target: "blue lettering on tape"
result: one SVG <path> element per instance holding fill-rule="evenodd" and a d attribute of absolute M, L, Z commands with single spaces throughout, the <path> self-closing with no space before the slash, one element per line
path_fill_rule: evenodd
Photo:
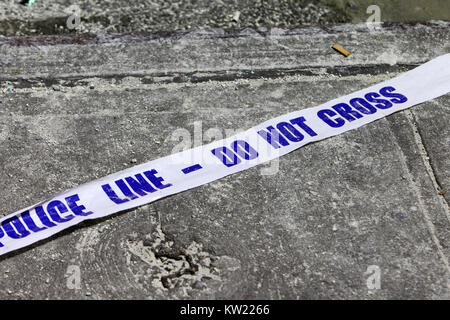
<path fill-rule="evenodd" d="M 29 236 L 30 234 L 39 232 L 56 226 L 60 223 L 68 222 L 77 216 L 86 216 L 94 213 L 91 211 L 87 211 L 85 206 L 76 202 L 81 201 L 77 193 L 73 195 L 65 198 L 65 202 L 58 200 L 54 200 L 48 203 L 45 211 L 44 207 L 40 205 L 16 215 L 2 221 L 0 229 L 0 239 L 6 235 L 13 239 L 20 239 Z M 4 246 L 0 241 L 0 247 Z"/>
<path fill-rule="evenodd" d="M 364 98 L 360 97 L 352 98 L 347 105 L 347 103 L 339 103 L 331 107 L 331 109 L 322 109 L 317 112 L 317 116 L 332 128 L 338 128 L 343 126 L 347 122 L 351 122 L 362 118 L 366 115 L 370 115 L 376 113 L 378 109 L 386 109 L 390 108 L 395 104 L 405 103 L 408 99 L 403 94 L 397 93 L 395 88 L 391 86 L 380 88 L 379 93 L 374 92 L 370 92 L 364 95 Z M 378 98 L 382 96 L 389 99 Z"/>
<path fill-rule="evenodd" d="M 299 142 L 304 139 L 304 135 L 298 130 L 293 125 L 297 125 L 299 129 L 303 130 L 307 134 L 312 137 L 318 135 L 315 131 L 304 122 L 306 122 L 305 118 L 302 116 L 289 120 L 290 123 L 284 121 L 276 124 L 276 130 L 273 126 L 269 126 L 266 130 L 261 130 L 257 131 L 258 135 L 260 136 L 275 149 L 290 145 L 289 141 L 292 142 Z"/>
<path fill-rule="evenodd" d="M 105 184 L 101 186 L 103 190 L 110 200 L 119 205 L 128 201 L 137 199 L 144 196 L 157 191 L 157 189 L 163 189 L 172 186 L 172 184 L 164 184 L 164 178 L 157 176 L 158 172 L 154 169 L 152 170 L 146 171 L 141 174 L 136 174 L 134 177 L 130 176 L 123 179 L 119 179 L 115 181 L 116 186 L 119 188 L 122 194 L 119 196 L 112 188 L 110 184 Z"/>
<path fill-rule="evenodd" d="M 235 140 L 230 145 L 231 149 L 225 146 L 212 149 L 211 151 L 213 155 L 217 157 L 225 166 L 230 167 L 234 166 L 238 164 L 243 160 L 252 160 L 258 157 L 258 152 L 254 148 L 249 145 L 249 143 L 243 140 Z"/>
<path fill-rule="evenodd" d="M 193 165 L 189 167 L 182 169 L 182 171 L 185 175 L 186 174 L 199 170 L 203 168 L 200 164 L 197 164 Z"/>

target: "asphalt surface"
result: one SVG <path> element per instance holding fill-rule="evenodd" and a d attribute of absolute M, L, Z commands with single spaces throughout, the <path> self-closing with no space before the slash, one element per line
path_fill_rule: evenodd
<path fill-rule="evenodd" d="M 279 159 L 279 173 L 267 176 L 257 167 L 139 208 L 80 225 L 25 249 L 0 257 L 0 299 L 60 298 L 75 299 L 173 299 L 177 298 L 234 299 L 307 299 L 322 298 L 345 299 L 449 299 L 449 168 L 449 94 L 348 132 L 304 147 Z M 283 29 L 206 30 L 114 35 L 105 34 L 22 37 L 0 39 L 0 151 L 1 211 L 5 215 L 47 198 L 61 191 L 125 168 L 172 153 L 177 142 L 171 132 L 180 128 L 192 133 L 201 120 L 203 134 L 212 127 L 225 135 L 226 130 L 244 129 L 281 114 L 313 106 L 396 76 L 437 56 L 450 52 L 448 21 L 407 24 L 386 23 L 380 31 L 370 32 L 365 24 Z M 380 289 L 367 287 L 369 266 L 379 268 Z M 352 53 L 347 59 L 330 48 L 337 41 Z M 73 285 L 73 270 L 80 270 L 79 287 Z"/>

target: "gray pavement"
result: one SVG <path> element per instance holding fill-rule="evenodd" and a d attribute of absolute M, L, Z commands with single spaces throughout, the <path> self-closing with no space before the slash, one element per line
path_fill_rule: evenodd
<path fill-rule="evenodd" d="M 388 299 L 449 299 L 449 148 L 449 94 L 335 137 L 306 146 L 281 158 L 277 175 L 263 176 L 257 167 L 139 208 L 80 225 L 28 248 L 0 257 L 0 299 L 50 298 L 83 299 L 127 298 L 170 299 L 180 298 L 231 299 Z M 178 141 L 172 140 L 172 131 L 185 128 L 192 133 L 200 121 L 204 132 L 213 127 L 224 133 L 226 129 L 245 129 L 278 115 L 316 105 L 393 77 L 435 57 L 449 52 L 450 23 L 441 21 L 415 24 L 385 24 L 381 31 L 370 33 L 364 24 L 290 29 L 266 29 L 182 31 L 167 33 L 115 35 L 75 35 L 0 39 L 1 76 L 0 115 L 1 213 L 5 215 L 42 200 L 56 193 L 139 163 L 170 154 Z M 370 265 L 380 269 L 381 289 L 368 289 L 366 272 Z M 330 48 L 337 41 L 352 53 L 347 59 Z M 80 288 L 74 288 L 72 270 L 80 270 Z"/>
<path fill-rule="evenodd" d="M 22 5 L 20 0 L 1 0 L 0 5 L 0 35 L 10 36 L 17 35 L 32 35 L 136 32 L 211 29 L 234 29 L 268 27 L 290 28 L 305 25 L 340 23 L 356 23 L 365 22 L 373 12 L 367 12 L 368 6 L 377 5 L 380 9 L 380 19 L 384 22 L 411 22 L 435 20 L 450 20 L 450 2 L 446 0 L 277 0 L 145 0 L 138 1 L 118 0 L 36 0 L 32 6 Z M 76 11 L 79 15 L 81 24 L 76 29 L 67 29 L 67 18 Z"/>
<path fill-rule="evenodd" d="M 88 32 L 93 33 L 101 32 L 106 33 L 149 31 L 166 31 L 184 29 L 237 28 L 268 26 L 288 27 L 311 23 L 342 22 L 350 21 L 351 16 L 331 1 L 291 0 L 219 0 L 215 1 L 205 0 L 149 0 L 143 1 L 107 0 L 38 0 L 31 6 L 21 5 L 19 0 L 3 0 L 0 4 L 0 34 L 6 35 L 84 33 Z M 66 26 L 66 21 L 71 13 L 71 5 L 77 5 L 82 22 L 77 29 L 69 30 Z"/>

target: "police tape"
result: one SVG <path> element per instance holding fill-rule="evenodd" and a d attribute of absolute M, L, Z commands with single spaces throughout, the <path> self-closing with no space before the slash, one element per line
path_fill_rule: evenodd
<path fill-rule="evenodd" d="M 124 170 L 60 193 L 49 199 L 9 215 L 0 220 L 0 255 L 10 252 L 51 236 L 84 220 L 99 218 L 128 209 L 150 203 L 164 197 L 196 187 L 274 159 L 286 154 L 309 143 L 324 139 L 356 128 L 391 114 L 445 94 L 450 91 L 450 54 L 445 54 L 395 78 L 314 107 L 297 111 L 271 119 L 248 130 L 225 139 L 161 158 Z"/>

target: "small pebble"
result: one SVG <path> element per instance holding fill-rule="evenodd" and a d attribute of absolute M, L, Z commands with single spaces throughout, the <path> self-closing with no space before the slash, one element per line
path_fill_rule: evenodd
<path fill-rule="evenodd" d="M 137 159 L 133 158 L 133 160 L 132 158 L 130 162 L 133 163 L 137 163 Z"/>
<path fill-rule="evenodd" d="M 52 87 L 54 91 L 60 91 L 61 90 L 59 86 L 55 85 Z"/>
<path fill-rule="evenodd" d="M 91 88 L 89 89 L 94 89 L 95 88 L 94 84 L 91 83 L 89 87 Z"/>
<path fill-rule="evenodd" d="M 143 244 L 143 246 L 148 247 L 152 247 L 154 243 L 151 239 L 144 239 Z"/>
<path fill-rule="evenodd" d="M 240 17 L 240 11 L 235 11 L 237 12 L 234 12 L 232 19 L 233 21 L 238 22 Z"/>
<path fill-rule="evenodd" d="M 205 288 L 206 286 L 205 284 L 198 280 L 194 282 L 192 286 L 192 288 L 200 290 Z"/>

